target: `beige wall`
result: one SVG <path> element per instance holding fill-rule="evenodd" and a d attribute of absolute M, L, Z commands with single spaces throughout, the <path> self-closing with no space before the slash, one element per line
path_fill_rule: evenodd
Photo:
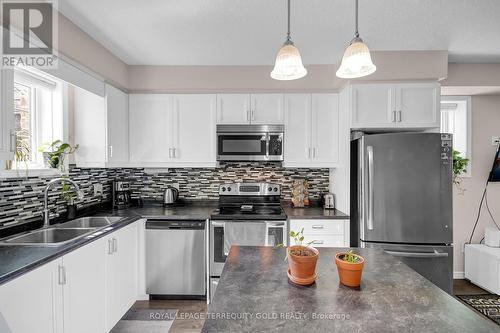
<path fill-rule="evenodd" d="M 500 136 L 500 96 L 491 96 L 472 96 L 472 177 L 468 178 L 463 178 L 462 186 L 465 190 L 464 194 L 459 194 L 455 188 L 454 193 L 454 242 L 455 246 L 454 267 L 455 272 L 464 272 L 463 245 L 468 240 L 474 224 L 483 189 L 492 164 L 496 147 L 491 145 L 491 136 Z M 489 202 L 493 215 L 498 222 L 500 222 L 500 209 L 498 204 L 500 200 L 500 183 L 489 183 Z M 485 226 L 494 226 L 489 217 L 484 205 L 481 217 L 473 241 L 478 242 L 484 235 L 484 230 Z"/>
<path fill-rule="evenodd" d="M 59 52 L 103 77 L 107 81 L 120 88 L 126 88 L 128 79 L 128 66 L 101 44 L 84 32 L 60 13 L 58 22 L 59 38 L 59 44 L 58 46 Z"/>

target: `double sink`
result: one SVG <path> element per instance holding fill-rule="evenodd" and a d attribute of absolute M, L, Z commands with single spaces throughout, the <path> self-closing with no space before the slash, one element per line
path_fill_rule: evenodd
<path fill-rule="evenodd" d="M 122 217 L 83 217 L 63 223 L 47 228 L 36 230 L 23 235 L 15 236 L 0 242 L 0 245 L 34 245 L 55 246 L 59 246 L 107 227 L 124 218 Z"/>

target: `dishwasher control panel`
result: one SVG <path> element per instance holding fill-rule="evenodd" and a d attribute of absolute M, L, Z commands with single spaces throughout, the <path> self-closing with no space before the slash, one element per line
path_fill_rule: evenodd
<path fill-rule="evenodd" d="M 205 229 L 205 221 L 179 220 L 172 220 L 152 219 L 148 219 L 146 223 L 146 229 Z"/>

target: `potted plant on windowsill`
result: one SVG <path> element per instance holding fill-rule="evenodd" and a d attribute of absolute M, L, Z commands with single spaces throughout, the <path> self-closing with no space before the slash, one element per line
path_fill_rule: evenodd
<path fill-rule="evenodd" d="M 358 254 L 354 254 L 352 250 L 350 250 L 347 252 L 336 253 L 335 260 L 339 276 L 340 282 L 345 285 L 351 287 L 359 287 L 361 283 L 361 279 L 364 262 L 364 258 Z"/>
<path fill-rule="evenodd" d="M 67 218 L 68 220 L 76 218 L 77 212 L 77 206 L 75 202 L 75 193 L 72 191 L 70 183 L 63 181 L 62 184 L 60 198 L 67 202 Z"/>
<path fill-rule="evenodd" d="M 462 157 L 460 152 L 456 150 L 453 150 L 452 156 L 453 160 L 453 183 L 457 188 L 459 192 L 459 194 L 463 194 L 465 192 L 465 188 L 464 190 L 461 185 L 462 179 L 461 175 L 467 171 L 466 167 L 467 168 L 469 161 L 469 159 Z"/>
<path fill-rule="evenodd" d="M 57 140 L 49 144 L 45 144 L 39 147 L 38 151 L 43 153 L 44 162 L 48 167 L 53 168 L 57 168 L 64 172 L 64 160 L 66 156 L 72 154 L 77 150 L 79 146 L 78 144 L 73 147 L 68 143 L 65 143 L 60 140 Z"/>
<path fill-rule="evenodd" d="M 288 277 L 293 282 L 300 285 L 309 285 L 313 284 L 316 278 L 316 267 L 319 256 L 319 251 L 313 247 L 310 246 L 314 241 L 304 244 L 303 228 L 302 230 L 298 232 L 290 231 L 290 237 L 294 239 L 295 245 L 288 246 L 287 251 L 286 259 L 288 259 Z M 282 243 L 278 247 L 284 247 Z"/>

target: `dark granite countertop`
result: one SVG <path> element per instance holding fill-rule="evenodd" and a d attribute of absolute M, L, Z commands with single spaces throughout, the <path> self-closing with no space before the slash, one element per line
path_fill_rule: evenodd
<path fill-rule="evenodd" d="M 48 262 L 64 255 L 92 241 L 100 238 L 141 218 L 187 219 L 200 220 L 204 220 L 208 219 L 211 213 L 217 206 L 217 201 L 209 201 L 205 202 L 185 202 L 174 206 L 166 207 L 158 203 L 147 203 L 144 207 L 136 208 L 131 208 L 124 210 L 112 210 L 108 208 L 100 208 L 93 210 L 90 214 L 89 210 L 85 210 L 83 215 L 88 216 L 92 215 L 97 216 L 121 216 L 125 218 L 111 225 L 112 229 L 104 232 L 98 236 L 90 238 L 86 236 L 60 246 L 5 245 L 0 245 L 0 284 L 5 283 L 42 265 Z"/>
<path fill-rule="evenodd" d="M 318 278 L 315 284 L 309 287 L 296 286 L 287 281 L 287 263 L 283 260 L 286 250 L 269 247 L 242 247 L 232 246 L 212 302 L 209 307 L 207 317 L 202 332 L 384 332 L 495 332 L 499 330 L 497 325 L 476 313 L 457 300 L 440 289 L 397 259 L 377 249 L 354 249 L 366 258 L 361 287 L 357 291 L 339 284 L 337 269 L 333 260 L 335 253 L 346 249 L 328 248 L 319 248 L 320 254 L 317 268 Z"/>
<path fill-rule="evenodd" d="M 288 219 L 345 219 L 349 219 L 349 216 L 342 212 L 336 209 L 325 209 L 320 206 L 315 206 L 300 208 L 295 208 L 285 202 L 282 206 Z"/>

